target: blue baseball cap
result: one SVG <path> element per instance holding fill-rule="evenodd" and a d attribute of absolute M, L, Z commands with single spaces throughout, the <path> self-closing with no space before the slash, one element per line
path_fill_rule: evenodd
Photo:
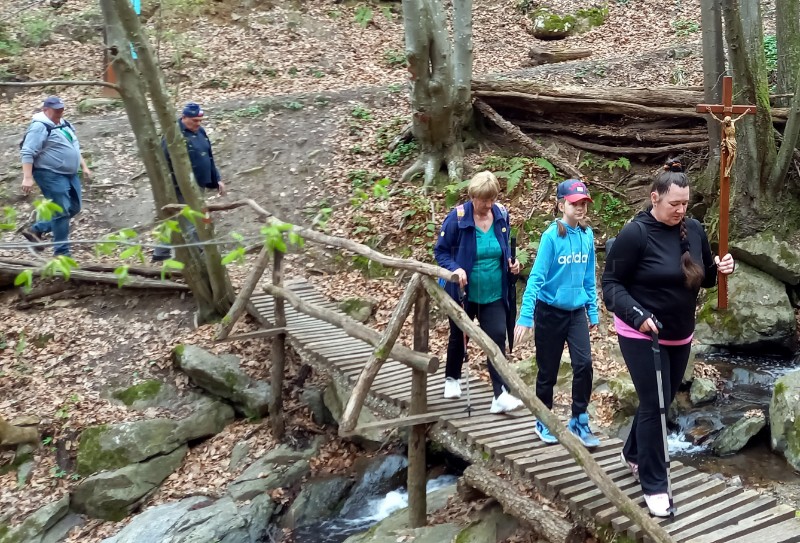
<path fill-rule="evenodd" d="M 204 112 L 198 103 L 190 102 L 185 105 L 182 114 L 183 116 L 193 118 L 202 117 L 204 116 Z"/>
<path fill-rule="evenodd" d="M 559 184 L 557 190 L 557 197 L 559 200 L 563 198 L 572 203 L 575 203 L 582 200 L 586 200 L 593 201 L 585 184 L 579 180 L 573 179 L 569 179 Z"/>
<path fill-rule="evenodd" d="M 44 100 L 42 108 L 60 109 L 64 109 L 64 103 L 59 97 L 55 96 L 50 96 Z"/>

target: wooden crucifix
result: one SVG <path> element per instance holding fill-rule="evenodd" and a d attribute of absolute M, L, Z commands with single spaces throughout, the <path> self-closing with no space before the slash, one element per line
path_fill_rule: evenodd
<path fill-rule="evenodd" d="M 728 253 L 730 190 L 730 174 L 736 158 L 736 141 L 735 122 L 745 115 L 757 113 L 757 105 L 733 105 L 732 77 L 724 76 L 722 80 L 722 104 L 699 104 L 695 107 L 698 113 L 706 113 L 721 124 L 720 175 L 719 246 L 718 252 L 721 257 Z M 718 280 L 718 309 L 727 309 L 728 296 L 727 291 L 727 276 L 719 273 Z"/>

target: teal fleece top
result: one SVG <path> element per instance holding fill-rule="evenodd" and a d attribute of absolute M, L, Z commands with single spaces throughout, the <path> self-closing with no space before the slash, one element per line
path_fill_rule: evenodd
<path fill-rule="evenodd" d="M 468 300 L 473 303 L 486 304 L 494 302 L 503 297 L 502 284 L 504 276 L 503 266 L 501 266 L 503 254 L 502 249 L 493 231 L 484 232 L 476 227 L 476 259 L 469 278 L 470 286 Z"/>
<path fill-rule="evenodd" d="M 542 235 L 538 252 L 524 293 L 517 324 L 522 326 L 533 327 L 535 318 L 534 312 L 537 299 L 560 309 L 571 311 L 582 307 L 586 308 L 590 324 L 598 324 L 598 312 L 595 273 L 595 256 L 593 231 L 587 227 L 585 231 L 578 227 L 574 228 L 563 222 L 568 234 L 564 238 L 558 235 L 558 221 L 554 221 Z"/>

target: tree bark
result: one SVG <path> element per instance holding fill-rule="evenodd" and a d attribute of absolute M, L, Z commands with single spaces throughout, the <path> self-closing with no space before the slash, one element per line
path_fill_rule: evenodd
<path fill-rule="evenodd" d="M 290 290 L 271 285 L 264 285 L 264 291 L 274 296 L 279 296 L 284 299 L 298 311 L 329 323 L 341 329 L 351 336 L 361 340 L 375 347 L 379 345 L 382 337 L 379 333 L 364 325 L 336 311 L 320 307 L 302 300 Z M 418 369 L 427 373 L 435 373 L 439 365 L 438 358 L 427 353 L 419 353 L 399 344 L 395 344 L 390 353 L 390 357 L 412 368 Z"/>
<path fill-rule="evenodd" d="M 704 103 L 711 104 L 720 104 L 722 99 L 721 81 L 725 71 L 725 60 L 720 0 L 701 0 L 701 11 L 703 62 L 704 86 Z M 707 118 L 707 131 L 709 146 L 709 158 L 706 169 L 707 177 L 712 180 L 717 179 L 716 183 L 706 189 L 710 192 L 717 191 L 721 141 L 719 125 L 715 120 Z"/>
<path fill-rule="evenodd" d="M 431 278 L 423 277 L 423 285 L 431 297 L 439 306 L 488 356 L 513 393 L 518 396 L 537 418 L 543 422 L 583 468 L 587 475 L 616 507 L 642 528 L 645 533 L 656 543 L 672 543 L 672 539 L 664 528 L 655 523 L 646 512 L 623 493 L 600 467 L 594 459 L 578 440 L 544 404 L 536 396 L 512 367 L 499 348 L 481 328 L 468 319 L 463 310 Z"/>
<path fill-rule="evenodd" d="M 725 32 L 733 74 L 735 102 L 754 104 L 758 107 L 756 115 L 745 116 L 737 124 L 737 155 L 732 174 L 732 193 L 735 199 L 732 207 L 735 225 L 758 225 L 760 210 L 771 198 L 770 189 L 778 189 L 768 185 L 770 175 L 776 156 L 768 89 L 761 23 L 760 3 L 746 0 L 722 0 L 722 9 L 725 25 Z"/>
<path fill-rule="evenodd" d="M 172 290 L 185 291 L 190 289 L 187 285 L 168 280 L 152 279 L 141 277 L 129 276 L 127 280 L 122 286 L 122 288 L 163 290 Z M 69 280 L 95 283 L 110 284 L 118 287 L 119 281 L 117 276 L 109 272 L 98 272 L 75 269 L 71 271 Z M 31 270 L 34 276 L 41 277 L 42 273 L 42 268 L 33 268 L 28 265 L 20 265 L 0 262 L 0 276 L 9 276 L 11 279 L 21 272 L 27 270 Z"/>
<path fill-rule="evenodd" d="M 617 140 L 627 140 L 644 143 L 683 143 L 703 141 L 707 141 L 707 130 L 703 128 L 679 128 L 655 130 L 645 130 L 624 126 L 605 126 L 586 124 L 520 120 L 513 123 L 524 130 L 532 132 L 545 133 L 566 134 L 595 139 L 602 141 Z"/>
<path fill-rule="evenodd" d="M 467 485 L 497 499 L 504 511 L 512 516 L 521 520 L 533 528 L 536 533 L 552 543 L 583 543 L 586 539 L 586 531 L 583 527 L 574 525 L 557 514 L 544 509 L 540 503 L 517 492 L 514 486 L 487 469 L 476 465 L 471 465 L 465 469 L 462 478 Z"/>
<path fill-rule="evenodd" d="M 612 146 L 591 143 L 565 136 L 557 135 L 555 138 L 577 148 L 599 153 L 623 155 L 665 155 L 679 153 L 686 150 L 699 149 L 705 148 L 707 144 L 706 140 L 701 141 L 652 147 L 634 147 Z"/>
<path fill-rule="evenodd" d="M 550 49 L 534 45 L 528 50 L 529 61 L 527 65 L 532 66 L 576 60 L 589 57 L 593 52 L 589 49 Z"/>
<path fill-rule="evenodd" d="M 238 320 L 246 310 L 256 286 L 261 279 L 269 263 L 270 255 L 266 247 L 263 247 L 243 285 L 232 306 L 229 311 L 219 323 L 215 336 L 215 341 L 220 341 L 227 338 L 233 328 Z"/>
<path fill-rule="evenodd" d="M 787 175 L 795 155 L 798 138 L 800 135 L 800 68 L 795 78 L 795 90 L 789 117 L 785 128 L 777 157 L 768 183 L 770 187 L 783 187 Z"/>
<path fill-rule="evenodd" d="M 183 196 L 189 206 L 196 211 L 203 208 L 203 198 L 194 178 L 185 141 L 179 130 L 174 115 L 175 110 L 170 98 L 166 92 L 162 74 L 149 41 L 143 31 L 136 15 L 128 0 L 113 0 L 120 22 L 137 53 L 142 76 L 146 82 L 155 111 L 166 140 L 176 180 Z M 211 299 L 199 304 L 198 323 L 209 322 L 223 317 L 229 309 L 235 298 L 226 269 L 222 264 L 218 249 L 215 245 L 204 245 L 202 258 L 198 247 L 193 247 L 188 252 L 193 255 L 186 264 L 190 274 L 197 274 L 201 277 L 205 276 L 211 292 Z M 197 234 L 201 242 L 206 242 L 214 239 L 214 230 L 212 225 L 199 221 L 196 225 Z"/>
<path fill-rule="evenodd" d="M 274 337 L 271 348 L 272 363 L 271 370 L 271 400 L 269 408 L 270 421 L 273 435 L 276 440 L 282 440 L 285 428 L 283 401 L 283 387 L 285 368 L 285 353 L 286 333 L 284 332 Z M 283 253 L 274 250 L 273 257 L 273 268 L 272 281 L 274 286 L 283 287 Z M 276 296 L 274 300 L 274 327 L 286 329 L 286 319 L 283 299 Z"/>
<path fill-rule="evenodd" d="M 411 429 L 408 446 L 408 459 L 409 463 L 407 481 L 409 500 L 409 522 L 412 527 L 420 527 L 427 524 L 427 504 L 426 491 L 427 469 L 426 455 L 427 429 L 427 424 L 415 424 Z M 427 352 L 429 348 L 429 319 L 430 307 L 429 298 L 426 291 L 421 287 L 416 289 L 417 295 L 414 307 L 414 341 L 413 346 L 415 351 L 422 352 Z M 427 374 L 418 370 L 412 370 L 412 392 L 410 410 L 410 416 L 422 415 L 427 412 Z"/>
<path fill-rule="evenodd" d="M 350 432 L 355 428 L 365 399 L 379 370 L 388 357 L 398 338 L 404 323 L 417 297 L 417 292 L 420 285 L 420 275 L 415 273 L 402 295 L 396 307 L 378 344 L 360 373 L 343 412 L 339 426 L 340 432 Z"/>
<path fill-rule="evenodd" d="M 775 4 L 776 16 L 775 20 L 776 32 L 777 60 L 777 82 L 776 89 L 778 94 L 790 94 L 795 92 L 800 71 L 800 5 L 797 0 L 776 0 Z M 783 107 L 788 107 L 796 103 L 796 93 L 794 100 L 791 104 L 788 97 L 776 98 L 776 104 Z"/>
<path fill-rule="evenodd" d="M 446 165 L 450 182 L 460 182 L 463 170 L 463 130 L 470 120 L 472 64 L 472 43 L 471 22 L 472 0 L 454 0 L 453 5 L 453 40 L 449 36 L 444 3 L 434 0 L 403 0 L 403 11 L 406 49 L 411 85 L 412 125 L 414 135 L 420 146 L 420 155 L 415 163 L 403 173 L 401 180 L 406 182 L 422 172 L 425 187 L 431 185 L 442 164 Z"/>

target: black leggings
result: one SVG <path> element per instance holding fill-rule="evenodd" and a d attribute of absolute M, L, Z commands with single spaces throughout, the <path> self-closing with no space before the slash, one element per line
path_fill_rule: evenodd
<path fill-rule="evenodd" d="M 471 302 L 465 302 L 465 310 L 469 318 L 473 319 L 477 316 L 481 328 L 497 345 L 505 356 L 506 331 L 506 310 L 502 299 L 486 304 L 479 304 Z M 464 347 L 464 334 L 453 320 L 449 318 L 450 326 L 450 332 L 448 345 L 445 376 L 460 380 L 465 351 Z M 494 396 L 498 397 L 504 390 L 508 391 L 508 387 L 491 362 L 487 357 L 488 370 L 492 381 Z"/>
<path fill-rule="evenodd" d="M 630 433 L 623 449 L 626 459 L 638 464 L 641 487 L 646 495 L 667 493 L 667 467 L 664 452 L 654 358 L 651 341 L 618 336 L 621 351 L 639 398 L 639 404 Z M 691 344 L 673 346 L 660 345 L 660 354 L 662 366 L 662 387 L 667 410 L 672 402 L 685 372 L 690 354 Z"/>

